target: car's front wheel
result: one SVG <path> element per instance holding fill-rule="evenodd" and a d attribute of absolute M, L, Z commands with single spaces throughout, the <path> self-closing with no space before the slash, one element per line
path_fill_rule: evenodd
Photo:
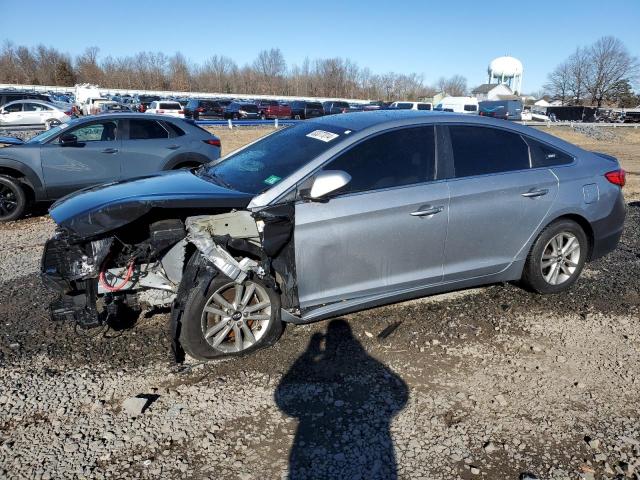
<path fill-rule="evenodd" d="M 536 240 L 530 252 L 525 265 L 522 278 L 523 284 L 530 289 L 539 293 L 558 293 L 566 290 L 576 282 L 585 264 L 589 248 L 588 238 L 580 225 L 570 219 L 562 219 L 551 224 L 544 229 Z"/>
<path fill-rule="evenodd" d="M 28 200 L 24 190 L 16 179 L 4 176 L 0 176 L 0 222 L 12 221 L 21 218 L 25 213 L 27 208 Z"/>
<path fill-rule="evenodd" d="M 258 279 L 247 279 L 240 285 L 221 274 L 217 274 L 213 279 L 203 277 L 197 281 L 186 300 L 182 317 L 182 326 L 180 336 L 180 342 L 186 353 L 199 360 L 204 360 L 233 355 L 242 355 L 273 344 L 277 341 L 282 332 L 282 323 L 280 319 L 280 299 L 278 294 Z"/>

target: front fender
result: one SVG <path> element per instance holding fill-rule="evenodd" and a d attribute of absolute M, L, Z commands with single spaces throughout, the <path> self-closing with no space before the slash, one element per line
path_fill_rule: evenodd
<path fill-rule="evenodd" d="M 6 157 L 0 157 L 0 169 L 3 167 L 20 172 L 23 176 L 23 181 L 33 190 L 35 197 L 36 201 L 46 200 L 46 195 L 44 186 L 39 175 L 29 166 L 22 162 Z"/>

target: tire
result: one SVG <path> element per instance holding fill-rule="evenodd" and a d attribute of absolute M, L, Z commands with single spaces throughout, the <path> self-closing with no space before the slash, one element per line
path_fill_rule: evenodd
<path fill-rule="evenodd" d="M 172 168 L 172 170 L 192 169 L 198 167 L 202 165 L 201 163 L 193 162 L 185 162 L 177 165 Z"/>
<path fill-rule="evenodd" d="M 48 130 L 58 125 L 60 125 L 61 122 L 55 119 L 50 119 L 45 122 L 45 129 Z"/>
<path fill-rule="evenodd" d="M 266 120 L 267 118 L 264 112 L 263 111 L 260 115 L 260 119 L 262 120 Z"/>
<path fill-rule="evenodd" d="M 298 114 L 297 114 L 293 117 L 295 117 L 295 120 L 300 120 L 301 118 L 302 117 Z"/>
<path fill-rule="evenodd" d="M 243 356 L 274 344 L 280 337 L 283 327 L 280 317 L 280 296 L 258 279 L 247 279 L 242 286 L 243 295 L 253 286 L 254 292 L 247 303 L 247 309 L 268 303 L 268 307 L 261 308 L 253 312 L 247 312 L 244 308 L 234 309 L 232 316 L 223 316 L 222 303 L 215 299 L 220 295 L 231 307 L 235 305 L 233 299 L 238 285 L 220 272 L 211 279 L 211 274 L 201 273 L 190 291 L 184 304 L 184 310 L 181 318 L 180 343 L 185 352 L 197 360 L 207 360 L 231 356 Z M 211 308 L 215 312 L 209 313 L 204 312 L 205 307 Z M 254 341 L 246 334 L 248 328 L 251 333 Z M 252 320 L 251 315 L 256 315 L 261 320 Z M 222 338 L 217 347 L 213 345 Z M 239 333 L 242 338 L 237 341 Z"/>
<path fill-rule="evenodd" d="M 540 294 L 551 294 L 563 292 L 570 288 L 578 279 L 586 261 L 589 251 L 589 242 L 587 236 L 581 226 L 572 220 L 562 219 L 547 226 L 540 234 L 532 246 L 526 261 L 521 281 L 524 287 Z"/>
<path fill-rule="evenodd" d="M 18 181 L 12 177 L 0 176 L 0 222 L 4 222 L 16 220 L 22 217 L 26 212 L 28 204 L 26 193 Z"/>

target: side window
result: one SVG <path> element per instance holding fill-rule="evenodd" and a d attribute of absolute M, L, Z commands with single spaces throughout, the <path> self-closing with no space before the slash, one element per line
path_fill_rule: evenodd
<path fill-rule="evenodd" d="M 378 135 L 355 146 L 330 163 L 324 170 L 341 170 L 346 172 L 353 178 L 339 193 L 349 193 L 374 190 L 426 182 L 434 178 L 435 164 L 435 135 L 433 126 L 425 126 L 400 129 Z"/>
<path fill-rule="evenodd" d="M 13 113 L 22 111 L 22 104 L 18 103 L 16 104 L 8 105 L 4 107 L 4 111 L 7 112 Z"/>
<path fill-rule="evenodd" d="M 116 139 L 117 133 L 117 123 L 114 121 L 104 121 L 82 126 L 67 132 L 76 136 L 78 142 L 107 141 L 112 141 Z"/>
<path fill-rule="evenodd" d="M 48 107 L 43 105 L 31 103 L 25 103 L 24 106 L 24 111 L 27 112 L 34 112 L 50 110 Z"/>
<path fill-rule="evenodd" d="M 169 138 L 168 131 L 156 121 L 152 120 L 141 120 L 133 119 L 129 121 L 129 139 L 132 140 L 155 139 L 164 139 Z"/>
<path fill-rule="evenodd" d="M 420 103 L 417 105 L 417 109 L 420 110 L 431 110 L 431 105 L 422 103 Z"/>
<path fill-rule="evenodd" d="M 526 169 L 530 168 L 529 149 L 523 138 L 518 134 L 494 128 L 470 126 L 449 126 L 454 160 L 455 176 L 459 178 L 464 177 Z"/>
<path fill-rule="evenodd" d="M 185 132 L 180 128 L 176 125 L 168 121 L 167 122 L 163 122 L 163 126 L 171 132 L 173 137 L 177 137 L 185 135 Z"/>
<path fill-rule="evenodd" d="M 536 140 L 530 138 L 526 138 L 526 142 L 528 143 L 530 149 L 532 162 L 532 167 L 546 167 L 570 164 L 574 160 L 571 156 L 545 144 Z"/>

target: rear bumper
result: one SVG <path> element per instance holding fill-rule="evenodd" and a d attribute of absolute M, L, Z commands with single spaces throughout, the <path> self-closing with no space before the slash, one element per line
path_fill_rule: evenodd
<path fill-rule="evenodd" d="M 590 256 L 590 260 L 594 260 L 602 257 L 613 251 L 617 246 L 624 230 L 624 222 L 626 215 L 626 205 L 621 191 L 614 204 L 611 212 L 605 218 L 592 222 L 593 234 L 593 248 Z"/>

